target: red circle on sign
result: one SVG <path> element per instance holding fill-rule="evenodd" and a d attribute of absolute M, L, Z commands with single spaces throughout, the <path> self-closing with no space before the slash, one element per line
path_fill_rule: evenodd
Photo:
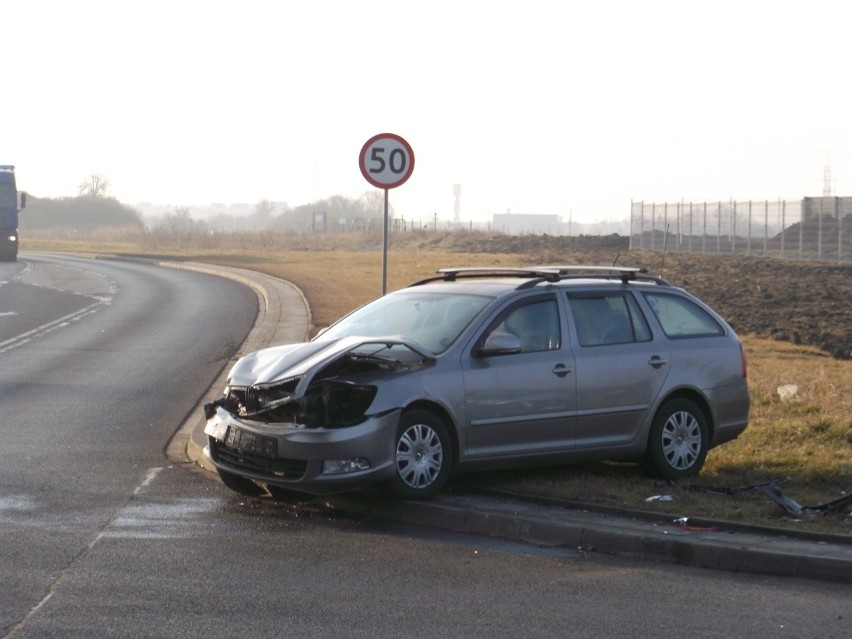
<path fill-rule="evenodd" d="M 378 188 L 389 189 L 399 186 L 409 179 L 414 167 L 414 156 L 412 148 L 405 139 L 398 135 L 390 133 L 382 133 L 372 137 L 362 147 L 359 158 L 359 164 L 362 174 L 367 181 Z"/>

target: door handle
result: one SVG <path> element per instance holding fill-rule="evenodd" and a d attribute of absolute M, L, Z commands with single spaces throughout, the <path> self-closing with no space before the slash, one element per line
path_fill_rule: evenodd
<path fill-rule="evenodd" d="M 656 369 L 660 368 L 668 363 L 668 361 L 657 356 L 653 356 L 649 361 L 649 365 Z"/>
<path fill-rule="evenodd" d="M 573 371 L 568 367 L 563 364 L 558 364 L 553 368 L 552 372 L 559 377 L 564 377 Z"/>

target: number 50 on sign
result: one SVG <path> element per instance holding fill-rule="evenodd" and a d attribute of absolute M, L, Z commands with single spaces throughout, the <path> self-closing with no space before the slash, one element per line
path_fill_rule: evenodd
<path fill-rule="evenodd" d="M 413 170 L 414 164 L 414 155 L 411 147 L 406 140 L 399 136 L 391 133 L 383 133 L 372 137 L 364 145 L 361 150 L 359 163 L 361 172 L 365 179 L 377 188 L 390 189 L 399 186 L 408 180 Z"/>

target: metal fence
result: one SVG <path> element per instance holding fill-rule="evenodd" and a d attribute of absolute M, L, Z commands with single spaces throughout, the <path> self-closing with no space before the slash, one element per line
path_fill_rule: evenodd
<path fill-rule="evenodd" d="M 754 255 L 794 260 L 820 261 L 852 264 L 852 198 L 822 197 L 791 201 L 778 200 L 657 203 L 631 202 L 630 249 L 637 250 Z"/>

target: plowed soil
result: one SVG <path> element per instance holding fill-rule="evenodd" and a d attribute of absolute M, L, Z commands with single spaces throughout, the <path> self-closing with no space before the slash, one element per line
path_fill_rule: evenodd
<path fill-rule="evenodd" d="M 488 235 L 476 233 L 393 235 L 392 248 L 504 254 L 518 254 L 518 264 L 613 264 L 646 267 L 651 275 L 659 275 L 674 284 L 686 288 L 719 312 L 739 333 L 766 336 L 795 343 L 816 346 L 837 359 L 852 359 L 852 267 L 829 264 L 727 254 L 695 254 L 629 251 L 628 238 L 620 236 L 578 237 Z"/>

